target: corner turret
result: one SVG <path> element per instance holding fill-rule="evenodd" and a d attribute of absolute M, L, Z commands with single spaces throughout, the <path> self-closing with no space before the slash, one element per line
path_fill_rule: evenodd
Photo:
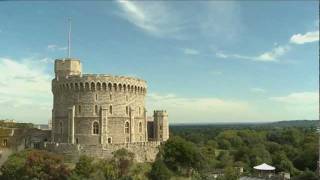
<path fill-rule="evenodd" d="M 70 76 L 81 76 L 82 70 L 81 63 L 79 59 L 69 58 L 65 58 L 67 59 L 56 59 L 55 62 L 55 76 L 57 80 L 61 79 L 62 78 L 67 78 Z"/>

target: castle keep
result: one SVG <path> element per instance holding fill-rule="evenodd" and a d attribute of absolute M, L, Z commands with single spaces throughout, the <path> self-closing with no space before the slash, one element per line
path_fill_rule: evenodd
<path fill-rule="evenodd" d="M 145 98 L 147 91 L 147 85 L 146 81 L 137 78 L 122 76 L 114 76 L 102 74 L 83 74 L 80 60 L 71 58 L 65 59 L 57 59 L 55 62 L 55 77 L 52 81 L 53 104 L 52 115 L 52 127 L 51 142 L 44 146 L 49 150 L 64 153 L 72 153 L 103 157 L 109 156 L 111 152 L 120 148 L 126 148 L 136 154 L 138 161 L 152 161 L 155 157 L 158 145 L 169 138 L 168 119 L 168 115 L 166 111 L 154 111 L 153 116 L 153 121 L 147 121 L 147 112 L 145 106 Z"/>

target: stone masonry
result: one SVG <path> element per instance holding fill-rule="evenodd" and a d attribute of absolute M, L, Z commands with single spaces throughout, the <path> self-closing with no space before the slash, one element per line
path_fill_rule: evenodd
<path fill-rule="evenodd" d="M 154 122 L 147 121 L 147 112 L 145 106 L 145 98 L 147 91 L 147 85 L 146 81 L 137 78 L 122 76 L 116 76 L 101 74 L 82 74 L 81 63 L 78 59 L 69 58 L 67 59 L 57 59 L 55 62 L 55 77 L 52 81 L 53 104 L 52 115 L 52 127 L 51 142 L 46 144 L 46 149 L 63 153 L 66 148 L 76 150 L 75 154 L 85 154 L 93 156 L 101 156 L 106 157 L 112 152 L 120 147 L 126 148 L 136 154 L 138 161 L 149 161 L 155 158 L 158 146 L 162 142 L 166 141 L 169 137 L 168 119 L 168 115 L 166 111 L 154 111 Z M 150 156 L 146 155 L 147 151 L 152 152 Z"/>

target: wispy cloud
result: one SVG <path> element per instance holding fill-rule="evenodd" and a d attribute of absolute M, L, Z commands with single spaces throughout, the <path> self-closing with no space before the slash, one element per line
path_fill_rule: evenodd
<path fill-rule="evenodd" d="M 189 55 L 198 55 L 200 52 L 198 50 L 191 48 L 183 48 L 182 50 L 184 54 Z"/>
<path fill-rule="evenodd" d="M 274 62 L 279 61 L 279 58 L 284 55 L 290 50 L 290 46 L 286 45 L 287 46 L 278 46 L 271 50 L 260 54 L 256 56 L 249 56 L 237 54 L 229 54 L 221 52 L 217 52 L 216 55 L 216 57 L 225 59 L 228 58 L 242 59 L 255 61 L 268 62 Z"/>
<path fill-rule="evenodd" d="M 319 94 L 316 92 L 297 92 L 295 93 L 291 93 L 287 95 L 283 96 L 273 97 L 270 98 L 271 100 L 283 103 L 291 104 L 304 105 L 313 104 L 317 104 L 319 101 Z"/>
<path fill-rule="evenodd" d="M 265 89 L 261 88 L 251 88 L 250 91 L 254 93 L 266 93 L 267 91 Z"/>
<path fill-rule="evenodd" d="M 47 73 L 45 71 L 47 64 L 43 63 L 43 59 L 32 59 L 16 60 L 8 58 L 0 58 L 0 81 L 1 85 L 0 92 L 0 104 L 1 114 L 0 118 L 13 118 L 18 120 L 29 121 L 38 121 L 46 122 L 50 116 L 50 107 L 52 102 L 50 89 L 51 83 L 51 76 Z M 36 114 L 32 113 L 36 111 Z"/>
<path fill-rule="evenodd" d="M 221 44 L 222 43 L 236 40 L 243 30 L 244 26 L 241 16 L 241 7 L 239 3 L 234 1 L 206 1 L 202 4 L 205 8 L 201 11 L 197 12 L 198 16 L 197 22 L 200 22 L 199 26 L 202 33 L 207 37 L 211 37 L 215 39 L 219 39 Z"/>
<path fill-rule="evenodd" d="M 53 44 L 51 44 L 47 46 L 47 49 L 51 51 L 58 51 L 56 50 L 61 51 L 66 51 L 68 48 L 65 46 L 60 46 Z"/>
<path fill-rule="evenodd" d="M 295 34 L 290 38 L 290 42 L 296 44 L 302 44 L 309 43 L 317 41 L 319 41 L 319 31 L 315 31 L 311 32 L 308 32 L 304 34 Z"/>
<path fill-rule="evenodd" d="M 227 100 L 218 98 L 213 98 L 209 97 L 205 98 L 196 98 L 180 97 L 176 95 L 172 94 L 164 94 L 152 93 L 148 95 L 147 105 L 149 109 L 165 109 L 169 112 L 171 121 L 175 123 L 180 122 L 191 122 L 195 123 L 200 122 L 212 122 L 235 121 L 248 118 L 250 109 L 250 105 L 246 102 L 242 101 L 231 100 Z M 230 109 L 232 109 L 232 113 L 230 115 Z"/>
<path fill-rule="evenodd" d="M 118 0 L 117 3 L 121 10 L 121 17 L 122 17 L 149 34 L 162 37 L 163 36 L 169 36 L 174 34 L 179 31 L 180 28 L 178 18 L 176 15 L 173 15 L 174 12 L 170 10 L 166 3 L 161 2 L 157 1 L 145 1 L 141 2 L 137 1 L 122 0 Z"/>

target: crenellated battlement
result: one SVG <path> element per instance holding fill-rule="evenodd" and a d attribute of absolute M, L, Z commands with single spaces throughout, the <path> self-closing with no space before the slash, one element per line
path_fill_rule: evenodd
<path fill-rule="evenodd" d="M 168 112 L 167 114 L 166 110 L 155 110 L 154 112 L 154 116 L 168 116 Z"/>
<path fill-rule="evenodd" d="M 100 75 L 90 74 L 85 74 L 81 76 L 71 76 L 67 78 L 59 79 L 54 79 L 52 82 L 52 91 L 89 91 L 105 91 L 122 92 L 141 93 L 145 94 L 147 87 L 146 81 L 136 78 L 129 77 L 123 76 L 115 76 L 99 74 Z"/>

